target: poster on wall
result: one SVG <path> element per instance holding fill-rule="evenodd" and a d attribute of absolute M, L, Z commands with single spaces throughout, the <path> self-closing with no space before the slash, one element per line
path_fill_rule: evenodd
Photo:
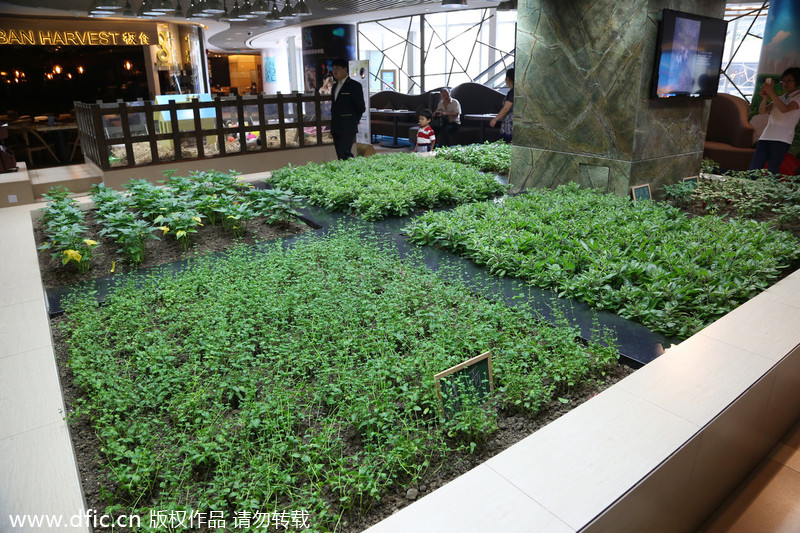
<path fill-rule="evenodd" d="M 271 56 L 264 56 L 263 61 L 264 83 L 272 83 L 277 82 L 277 70 L 275 58 Z"/>
<path fill-rule="evenodd" d="M 371 144 L 370 114 L 369 113 L 369 60 L 351 60 L 349 63 L 349 74 L 350 78 L 357 81 L 362 85 L 366 111 L 359 122 L 356 139 L 356 143 Z"/>
<path fill-rule="evenodd" d="M 754 91 L 750 109 L 751 114 L 756 114 L 763 98 L 760 94 L 760 90 L 767 79 L 773 79 L 772 83 L 781 82 L 782 72 L 788 68 L 800 65 L 800 18 L 798 14 L 800 10 L 797 0 L 771 0 L 764 30 L 763 41 Z M 794 155 L 800 155 L 800 135 L 796 134 L 790 151 Z M 777 96 L 783 95 L 783 88 L 780 84 L 775 86 Z M 767 121 L 766 115 L 758 115 L 753 120 L 762 120 L 765 125 Z M 800 132 L 800 124 L 795 130 Z"/>

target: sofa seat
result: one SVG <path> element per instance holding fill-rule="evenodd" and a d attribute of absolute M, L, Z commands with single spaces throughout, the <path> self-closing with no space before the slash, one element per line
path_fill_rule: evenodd
<path fill-rule="evenodd" d="M 450 90 L 452 97 L 459 101 L 462 110 L 461 123 L 459 130 L 450 136 L 451 144 L 470 144 L 482 142 L 480 122 L 464 119 L 465 114 L 495 114 L 501 110 L 505 94 L 477 83 L 463 83 Z M 420 95 L 407 95 L 391 91 L 383 91 L 373 94 L 370 98 L 370 108 L 379 109 L 405 109 L 418 111 L 426 108 L 433 111 L 439 103 L 441 87 Z M 372 135 L 392 136 L 392 120 L 371 116 L 370 122 Z M 415 143 L 418 126 L 416 116 L 411 120 L 401 120 L 398 124 L 398 133 L 401 137 L 408 132 L 408 138 L 411 143 Z M 499 127 L 491 128 L 487 122 L 484 126 L 484 140 L 493 141 L 499 139 Z"/>
<path fill-rule="evenodd" d="M 716 162 L 725 170 L 748 170 L 754 153 L 754 148 L 737 147 L 726 143 L 713 141 L 706 141 L 704 145 L 703 157 L 708 158 Z"/>
<path fill-rule="evenodd" d="M 703 157 L 711 159 L 717 163 L 723 170 L 748 170 L 754 152 L 753 143 L 754 130 L 748 119 L 748 104 L 746 100 L 737 96 L 721 93 L 711 99 L 708 125 L 704 147 Z"/>

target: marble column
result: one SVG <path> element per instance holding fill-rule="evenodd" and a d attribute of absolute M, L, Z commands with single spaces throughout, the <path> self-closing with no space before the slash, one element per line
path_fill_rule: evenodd
<path fill-rule="evenodd" d="M 688 98 L 656 100 L 650 98 L 659 21 L 664 8 L 722 18 L 726 0 L 570 0 L 520 0 L 518 14 L 514 124 L 514 142 L 510 181 L 516 191 L 531 187 L 554 187 L 563 183 L 574 182 L 627 196 L 632 186 L 649 183 L 655 192 L 662 186 L 699 172 L 710 103 L 706 100 Z"/>

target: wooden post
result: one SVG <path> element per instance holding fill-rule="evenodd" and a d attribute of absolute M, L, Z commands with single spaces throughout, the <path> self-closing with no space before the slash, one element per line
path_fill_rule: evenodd
<path fill-rule="evenodd" d="M 224 130 L 224 121 L 222 115 L 221 97 L 217 95 L 215 98 L 216 124 L 218 141 L 219 151 L 219 155 L 226 155 L 226 150 L 225 146 L 226 138 L 226 134 Z"/>
<path fill-rule="evenodd" d="M 267 146 L 266 124 L 267 120 L 264 110 L 265 101 L 262 95 L 258 93 L 257 100 L 258 111 L 259 129 L 259 138 L 261 142 L 261 151 L 267 151 Z"/>
<path fill-rule="evenodd" d="M 180 131 L 177 115 L 177 105 L 175 100 L 169 100 L 167 105 L 170 113 L 170 120 L 171 124 L 173 145 L 175 157 L 175 162 L 184 159 L 181 152 Z"/>
<path fill-rule="evenodd" d="M 279 92 L 277 95 L 278 111 L 278 124 L 280 140 L 280 148 L 283 149 L 287 147 L 286 144 L 285 119 L 283 95 Z"/>
<path fill-rule="evenodd" d="M 144 107 L 145 117 L 149 139 L 151 155 L 151 163 L 160 163 L 157 140 L 156 135 L 160 132 L 157 132 L 155 126 L 153 106 L 152 101 L 144 101 Z"/>
<path fill-rule="evenodd" d="M 103 124 L 103 111 L 99 106 L 92 108 L 92 123 L 95 134 L 95 143 L 97 151 L 97 162 L 103 170 L 110 170 L 110 165 L 108 157 L 108 150 L 105 135 L 105 130 Z"/>
<path fill-rule="evenodd" d="M 240 146 L 240 152 L 242 153 L 246 152 L 247 148 L 246 141 L 246 129 L 244 109 L 243 103 L 243 99 L 241 95 L 236 95 L 236 102 L 238 130 Z"/>
<path fill-rule="evenodd" d="M 125 101 L 120 101 L 118 105 L 118 110 L 121 122 L 123 141 L 125 146 L 127 165 L 128 167 L 135 166 L 135 159 L 132 145 L 130 127 L 127 107 Z"/>
<path fill-rule="evenodd" d="M 200 116 L 199 100 L 196 97 L 191 100 L 194 122 L 194 130 L 197 149 L 197 158 L 204 158 L 204 153 L 202 124 Z"/>

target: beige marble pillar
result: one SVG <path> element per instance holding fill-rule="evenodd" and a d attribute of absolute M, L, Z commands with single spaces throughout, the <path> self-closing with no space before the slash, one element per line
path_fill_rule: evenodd
<path fill-rule="evenodd" d="M 514 142 L 510 181 L 516 191 L 534 186 L 553 187 L 570 181 L 627 196 L 632 186 L 649 183 L 655 192 L 662 186 L 699 172 L 710 102 L 700 99 L 654 100 L 650 98 L 659 21 L 664 8 L 722 18 L 726 0 L 569 0 L 520 0 L 518 14 L 514 124 Z"/>

